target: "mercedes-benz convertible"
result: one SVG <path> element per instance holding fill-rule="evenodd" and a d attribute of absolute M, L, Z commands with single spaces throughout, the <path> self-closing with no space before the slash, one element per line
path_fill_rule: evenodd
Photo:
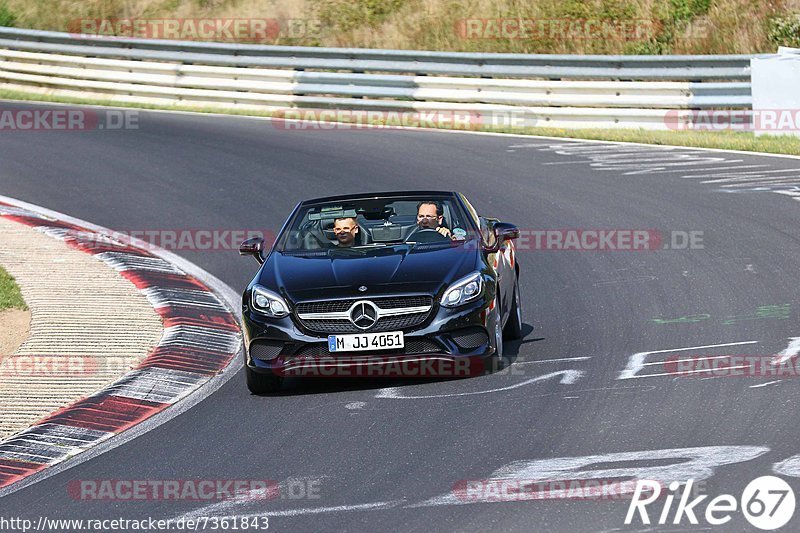
<path fill-rule="evenodd" d="M 376 193 L 326 197 L 303 201 L 297 205 L 269 248 L 260 237 L 243 242 L 239 254 L 254 256 L 262 266 L 243 294 L 242 308 L 246 343 L 246 377 L 250 391 L 257 394 L 278 390 L 286 376 L 328 376 L 453 377 L 483 373 L 502 366 L 503 340 L 519 338 L 523 332 L 519 282 L 520 270 L 513 241 L 520 235 L 516 225 L 481 216 L 462 194 L 455 192 L 417 191 Z"/>

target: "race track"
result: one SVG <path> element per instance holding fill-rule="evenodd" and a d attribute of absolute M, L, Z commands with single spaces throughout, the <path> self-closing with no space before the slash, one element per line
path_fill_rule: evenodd
<path fill-rule="evenodd" d="M 704 493 L 739 495 L 750 480 L 774 472 L 774 464 L 798 492 L 800 468 L 787 459 L 800 454 L 799 378 L 675 376 L 663 362 L 671 356 L 760 355 L 800 353 L 798 264 L 800 257 L 800 205 L 790 194 L 800 186 L 800 160 L 714 152 L 428 131 L 378 130 L 293 131 L 262 120 L 141 112 L 137 130 L 80 132 L 0 132 L 0 193 L 115 229 L 259 229 L 277 232 L 295 203 L 304 198 L 369 190 L 441 189 L 462 191 L 482 214 L 518 224 L 524 230 L 571 229 L 634 229 L 702 232 L 702 248 L 637 251 L 519 250 L 526 332 L 525 341 L 506 344 L 514 363 L 503 373 L 478 378 L 432 382 L 406 380 L 291 382 L 282 395 L 250 396 L 240 375 L 188 412 L 133 441 L 0 500 L 4 517 L 115 518 L 269 515 L 271 531 L 594 531 L 623 529 L 628 501 L 585 501 L 557 498 L 533 501 L 472 501 L 452 495 L 459 482 L 499 477 L 581 479 L 580 470 L 598 470 L 597 478 L 645 476 L 653 468 L 676 464 L 687 477 L 704 478 Z M 71 481 L 108 479 L 161 480 L 210 479 L 313 480 L 321 497 L 220 503 L 177 501 L 81 501 L 68 491 Z M 256 272 L 257 263 L 232 251 L 176 251 L 240 292 Z M 739 512 L 725 530 L 753 530 Z M 555 467 L 554 458 L 578 458 Z M 581 457 L 640 452 L 585 460 Z M 661 505 L 649 515 L 657 521 Z"/>

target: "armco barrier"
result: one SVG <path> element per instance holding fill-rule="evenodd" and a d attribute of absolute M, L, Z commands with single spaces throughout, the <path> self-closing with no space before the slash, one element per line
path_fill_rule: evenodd
<path fill-rule="evenodd" d="M 453 111 L 514 117 L 512 125 L 567 127 L 614 127 L 666 129 L 665 116 L 669 109 L 751 109 L 750 56 L 583 56 L 465 53 L 273 46 L 73 36 L 69 34 L 0 27 L 0 87 L 65 96 L 87 97 L 129 103 L 273 110 L 292 108 L 411 111 Z"/>

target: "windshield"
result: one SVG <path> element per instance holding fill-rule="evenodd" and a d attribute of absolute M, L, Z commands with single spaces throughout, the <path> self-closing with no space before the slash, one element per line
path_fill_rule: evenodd
<path fill-rule="evenodd" d="M 308 205 L 300 208 L 287 228 L 278 240 L 277 251 L 296 252 L 347 249 L 367 249 L 398 245 L 415 246 L 458 246 L 475 239 L 477 235 L 473 224 L 460 204 L 451 197 L 405 197 L 401 198 L 375 198 Z"/>

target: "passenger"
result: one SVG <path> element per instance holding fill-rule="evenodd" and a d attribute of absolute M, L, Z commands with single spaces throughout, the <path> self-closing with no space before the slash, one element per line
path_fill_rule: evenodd
<path fill-rule="evenodd" d="M 427 229 L 434 229 L 446 237 L 453 238 L 452 232 L 447 227 L 442 226 L 443 218 L 443 211 L 440 203 L 433 201 L 423 201 L 418 204 L 417 224 L 420 228 Z"/>
<path fill-rule="evenodd" d="M 335 219 L 333 231 L 338 242 L 338 247 L 351 247 L 355 245 L 355 238 L 359 231 L 359 228 L 355 218 L 349 217 Z"/>

